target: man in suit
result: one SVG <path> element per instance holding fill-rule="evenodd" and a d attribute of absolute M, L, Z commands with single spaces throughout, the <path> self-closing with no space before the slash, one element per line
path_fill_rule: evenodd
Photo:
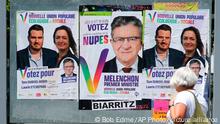
<path fill-rule="evenodd" d="M 70 58 L 66 58 L 65 60 L 64 58 L 63 64 L 64 74 L 61 75 L 61 77 L 71 77 L 76 76 L 78 75 L 73 72 L 73 71 L 75 67 L 74 65 L 74 61 Z"/>
<path fill-rule="evenodd" d="M 189 66 L 197 76 L 198 78 L 202 78 L 204 76 L 200 75 L 201 65 L 201 64 L 200 60 L 196 59 L 193 59 L 189 61 Z"/>
<path fill-rule="evenodd" d="M 48 66 L 48 68 L 52 68 L 56 67 L 57 54 L 55 51 L 45 48 L 43 48 L 44 31 L 43 27 L 37 24 L 33 25 L 29 28 L 28 35 L 29 46 L 28 47 L 17 52 L 17 69 L 23 69 L 26 67 L 33 67 Z"/>
<path fill-rule="evenodd" d="M 182 65 L 184 55 L 183 52 L 180 51 L 175 49 L 169 48 L 170 47 L 171 37 L 171 28 L 169 25 L 163 24 L 156 29 L 156 33 L 155 38 L 156 44 L 154 47 L 143 51 L 144 66 L 145 68 L 158 67 L 174 67 L 175 69 L 181 67 Z"/>
<path fill-rule="evenodd" d="M 110 72 L 129 73 L 141 73 L 142 71 L 143 65 L 142 58 L 138 56 L 138 54 L 142 47 L 142 41 L 141 43 L 142 33 L 142 24 L 140 20 L 134 16 L 119 16 L 115 18 L 111 24 L 111 35 L 112 39 L 110 41 L 116 57 L 106 62 L 104 66 L 103 72 Z"/>

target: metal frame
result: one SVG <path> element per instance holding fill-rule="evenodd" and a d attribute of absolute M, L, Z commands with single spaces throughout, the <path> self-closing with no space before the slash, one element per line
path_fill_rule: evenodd
<path fill-rule="evenodd" d="M 220 101 L 219 97 L 217 97 L 219 93 L 220 83 L 219 84 L 220 78 L 218 75 L 219 73 L 220 75 L 220 58 L 219 58 L 217 53 L 220 53 L 220 49 L 218 49 L 216 48 L 220 46 L 220 36 L 218 35 L 220 31 L 220 23 L 219 25 L 220 17 L 220 7 L 219 9 L 220 2 L 219 0 L 215 0 L 215 11 L 214 18 L 215 20 L 214 25 L 214 42 L 215 40 L 214 45 L 214 53 L 215 57 L 214 62 L 214 72 L 213 89 L 213 118 L 217 118 L 219 122 L 220 116 L 219 111 L 220 113 L 220 106 L 219 108 L 220 102 Z M 217 123 L 219 123 L 218 121 Z"/>
<path fill-rule="evenodd" d="M 6 77 L 6 66 L 7 68 L 6 59 L 6 51 L 7 47 L 6 42 L 6 0 L 1 0 L 0 3 L 0 18 L 1 16 L 0 23 L 0 39 L 1 37 L 0 46 L 0 63 L 0 70 L 1 68 L 0 77 L 1 80 L 0 85 L 0 112 L 1 110 L 0 123 L 2 124 L 6 124 L 7 122 L 7 108 L 6 101 L 7 103 L 6 86 L 7 82 Z"/>

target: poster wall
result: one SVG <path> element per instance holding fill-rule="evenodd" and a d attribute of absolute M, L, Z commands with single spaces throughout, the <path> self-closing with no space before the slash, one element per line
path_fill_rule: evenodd
<path fill-rule="evenodd" d="M 204 95 L 206 90 L 208 63 L 205 58 L 207 57 L 209 49 L 209 10 L 199 10 L 194 12 L 178 11 L 144 10 L 146 11 L 106 11 L 80 12 L 80 17 L 76 11 L 17 11 L 17 99 L 78 99 L 78 95 L 81 102 L 88 100 L 90 104 L 90 109 L 99 110 L 106 110 L 95 105 L 116 104 L 120 103 L 124 104 L 131 103 L 133 107 L 122 107 L 116 109 L 137 109 L 137 106 L 142 104 L 144 100 L 149 108 L 150 99 L 170 99 L 175 93 L 175 89 L 169 86 L 169 81 L 176 69 L 182 66 L 188 66 L 198 72 L 199 79 L 195 89 Z M 171 28 L 170 43 L 167 44 L 162 42 L 162 46 L 167 45 L 169 50 L 168 57 L 165 62 L 158 66 L 158 61 L 154 62 L 157 49 L 158 39 L 166 39 L 166 36 L 158 37 L 157 30 L 161 25 L 165 25 Z M 192 27 L 198 30 L 202 46 L 202 50 L 198 48 L 195 49 L 196 56 L 185 61 L 188 50 L 183 40 L 184 34 L 182 33 L 184 30 Z"/>

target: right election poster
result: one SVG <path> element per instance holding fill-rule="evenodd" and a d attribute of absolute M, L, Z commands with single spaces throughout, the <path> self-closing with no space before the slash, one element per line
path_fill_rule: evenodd
<path fill-rule="evenodd" d="M 172 11 L 150 10 L 146 10 L 144 13 L 144 45 L 143 54 L 146 82 L 145 80 L 145 85 L 143 91 L 143 98 L 160 99 L 170 99 L 175 92 L 174 88 L 170 87 L 169 81 L 173 74 L 176 69 L 182 66 L 189 66 L 197 75 L 199 79 L 195 87 L 195 89 L 203 95 L 204 95 L 207 76 L 208 71 L 208 63 L 206 59 L 208 55 L 209 47 L 210 34 L 209 25 L 209 10 L 187 11 Z"/>

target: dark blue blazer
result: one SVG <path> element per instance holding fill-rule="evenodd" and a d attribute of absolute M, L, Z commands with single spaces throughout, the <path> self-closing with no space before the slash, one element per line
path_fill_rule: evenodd
<path fill-rule="evenodd" d="M 42 48 L 42 52 L 43 66 L 48 66 L 48 68 L 54 68 L 56 67 L 57 55 L 56 51 L 51 50 L 46 48 Z M 17 69 L 24 69 L 26 67 L 30 67 L 29 57 L 28 48 L 28 47 L 26 48 L 21 50 L 17 52 Z"/>
<path fill-rule="evenodd" d="M 65 77 L 65 73 L 61 75 L 61 77 Z M 73 76 L 77 76 L 77 74 L 73 73 Z"/>
<path fill-rule="evenodd" d="M 103 72 L 108 72 L 117 73 L 118 71 L 116 61 L 116 57 L 114 57 L 114 58 L 106 62 L 103 69 Z M 142 73 L 143 65 L 143 59 L 142 58 L 138 56 L 138 73 Z"/>
<path fill-rule="evenodd" d="M 181 67 L 183 62 L 184 54 L 184 53 L 180 51 L 175 49 L 169 48 L 169 66 L 171 66 L 175 68 L 175 69 Z M 156 56 L 155 51 L 155 47 L 148 49 L 143 51 L 143 60 L 144 66 L 145 68 L 156 67 L 155 56 Z"/>

